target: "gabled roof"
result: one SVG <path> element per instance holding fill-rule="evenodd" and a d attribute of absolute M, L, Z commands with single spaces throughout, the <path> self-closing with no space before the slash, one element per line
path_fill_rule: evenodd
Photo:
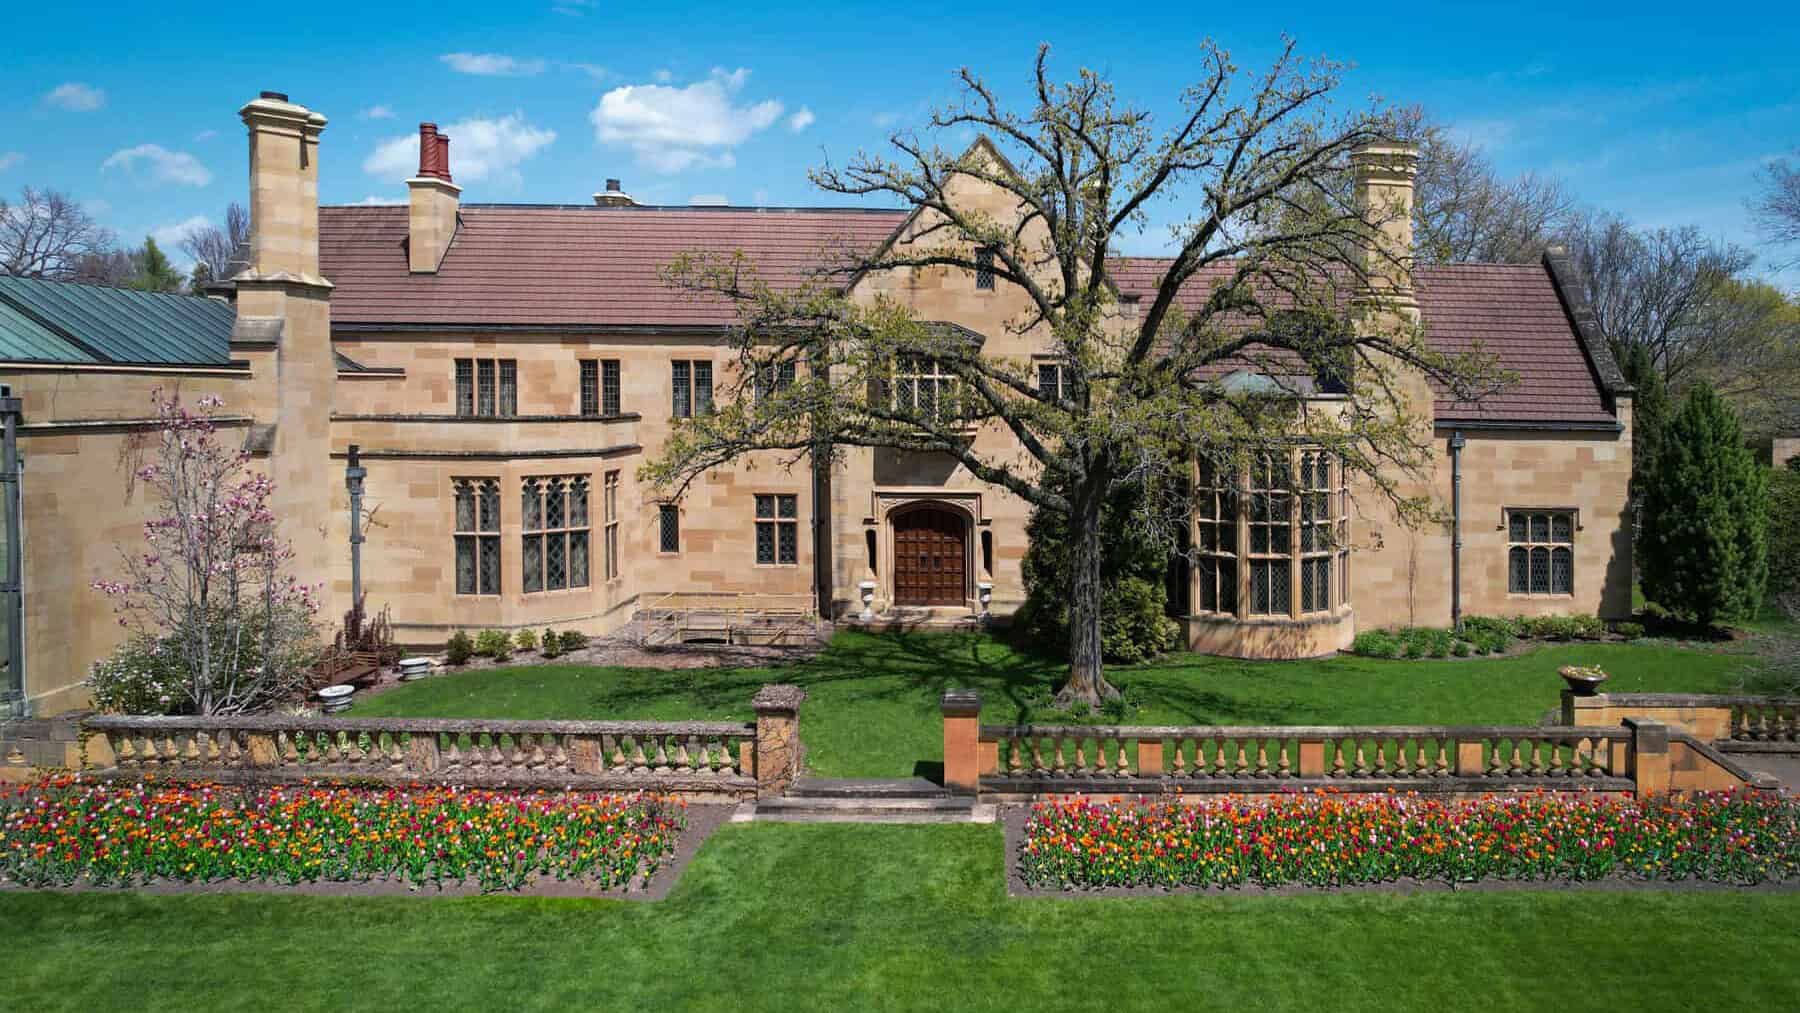
<path fill-rule="evenodd" d="M 665 285 L 657 272 L 683 250 L 745 251 L 765 282 L 789 288 L 844 260 L 848 250 L 873 250 L 900 224 L 905 211 L 838 209 L 604 207 L 584 206 L 463 205 L 455 237 L 436 274 L 411 274 L 406 254 L 408 207 L 321 207 L 321 271 L 333 284 L 333 327 L 428 324 L 563 328 L 600 327 L 721 327 L 735 322 L 734 308 L 722 299 L 698 298 Z"/>
<path fill-rule="evenodd" d="M 778 287 L 794 286 L 844 262 L 850 252 L 878 250 L 908 219 L 904 210 L 602 207 L 586 206 L 464 205 L 456 235 L 436 274 L 412 274 L 407 259 L 408 210 L 405 206 L 321 208 L 321 269 L 333 283 L 333 328 L 351 330 L 465 327 L 556 330 L 711 329 L 735 323 L 735 310 L 725 300 L 692 296 L 664 284 L 657 272 L 678 254 L 688 250 L 744 251 L 763 279 Z M 1452 401 L 1440 390 L 1434 409 L 1441 423 L 1603 426 L 1617 423 L 1608 395 L 1625 391 L 1610 358 L 1579 326 L 1580 307 L 1564 306 L 1570 285 L 1559 286 L 1552 262 L 1526 265 L 1457 264 L 1417 267 L 1414 275 L 1427 342 L 1452 354 L 1479 345 L 1519 378 L 1517 384 L 1476 404 Z M 1110 264 L 1111 279 L 1126 299 L 1150 296 L 1171 262 L 1167 257 L 1120 257 Z M 1198 305 L 1232 267 L 1220 265 L 1190 281 L 1178 300 L 1188 309 Z"/>
<path fill-rule="evenodd" d="M 229 362 L 229 342 L 235 310 L 225 302 L 201 296 L 148 292 L 75 283 L 0 276 L 0 360 L 87 363 L 219 365 Z"/>
<path fill-rule="evenodd" d="M 1428 345 L 1452 355 L 1479 347 L 1518 379 L 1512 386 L 1477 403 L 1452 401 L 1440 387 L 1434 406 L 1437 423 L 1611 424 L 1617 421 L 1606 395 L 1620 390 L 1607 373 L 1617 374 L 1602 345 L 1597 356 L 1561 299 L 1550 264 L 1465 264 L 1421 265 L 1414 268 L 1415 289 Z M 1109 270 L 1123 295 L 1148 300 L 1171 262 L 1169 258 L 1137 257 L 1116 259 Z M 1229 264 L 1196 274 L 1184 287 L 1176 301 L 1185 309 L 1197 308 L 1216 284 L 1229 276 Z"/>

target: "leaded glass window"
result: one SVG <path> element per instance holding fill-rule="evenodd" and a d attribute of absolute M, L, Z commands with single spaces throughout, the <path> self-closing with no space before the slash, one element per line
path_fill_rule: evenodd
<path fill-rule="evenodd" d="M 601 413 L 608 416 L 615 416 L 621 413 L 621 365 L 618 359 L 601 360 Z M 709 362 L 706 366 L 710 368 Z"/>
<path fill-rule="evenodd" d="M 474 364 L 472 359 L 456 359 L 455 364 L 456 414 L 460 416 L 472 416 L 475 412 L 475 393 Z"/>
<path fill-rule="evenodd" d="M 586 587 L 589 583 L 588 560 L 589 523 L 588 514 L 589 477 L 584 475 L 527 478 L 522 483 L 522 551 L 523 591 L 530 592 Z"/>
<path fill-rule="evenodd" d="M 619 537 L 618 504 L 620 471 L 614 470 L 606 472 L 604 479 L 603 521 L 604 525 L 604 579 L 609 580 L 617 578 L 619 574 Z"/>
<path fill-rule="evenodd" d="M 680 551 L 680 537 L 679 508 L 673 504 L 662 504 L 659 509 L 659 551 L 666 553 L 675 553 Z"/>
<path fill-rule="evenodd" d="M 789 359 L 756 367 L 754 390 L 755 398 L 759 402 L 781 391 L 791 388 L 796 379 L 796 366 L 793 360 Z"/>
<path fill-rule="evenodd" d="M 952 421 L 960 414 L 959 382 L 954 374 L 945 368 L 938 359 L 907 356 L 898 360 L 893 383 L 893 408 L 896 412 L 912 416 L 928 424 Z"/>
<path fill-rule="evenodd" d="M 600 414 L 599 387 L 599 363 L 595 360 L 579 360 L 579 413 L 584 416 L 593 416 Z"/>
<path fill-rule="evenodd" d="M 1573 595 L 1573 536 L 1576 525 L 1573 511 L 1515 509 L 1508 511 L 1506 529 L 1508 533 L 1508 592 L 1512 594 L 1562 596 Z"/>
<path fill-rule="evenodd" d="M 1347 497 L 1340 465 L 1334 456 L 1318 449 L 1268 452 L 1252 456 L 1246 472 L 1213 461 L 1201 460 L 1196 472 L 1193 549 L 1197 584 L 1193 598 L 1195 612 L 1250 617 L 1290 617 L 1331 611 L 1347 599 Z"/>
<path fill-rule="evenodd" d="M 516 360 L 498 360 L 499 376 L 499 396 L 498 415 L 505 417 L 517 416 L 517 390 L 518 386 Z"/>
<path fill-rule="evenodd" d="M 455 406 L 456 414 L 461 416 L 508 417 L 517 415 L 517 360 L 473 359 L 460 358 L 455 360 L 456 402 Z"/>
<path fill-rule="evenodd" d="M 456 592 L 460 594 L 497 595 L 500 587 L 500 509 L 498 480 L 490 478 L 461 478 L 453 480 L 455 523 L 454 539 Z"/>
<path fill-rule="evenodd" d="M 797 565 L 798 526 L 797 521 L 797 496 L 783 494 L 756 494 L 755 499 L 755 528 L 756 560 L 759 565 Z"/>
<path fill-rule="evenodd" d="M 994 271 L 995 251 L 992 247 L 983 246 L 975 251 L 976 270 L 975 275 L 975 286 L 977 290 L 993 290 L 995 286 L 995 275 Z"/>

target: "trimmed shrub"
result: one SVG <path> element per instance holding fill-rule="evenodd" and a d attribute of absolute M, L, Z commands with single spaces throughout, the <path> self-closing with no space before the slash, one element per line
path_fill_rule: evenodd
<path fill-rule="evenodd" d="M 517 632 L 513 639 L 517 649 L 523 651 L 537 650 L 539 642 L 536 632 L 527 629 L 522 629 Z"/>
<path fill-rule="evenodd" d="M 545 628 L 541 635 L 541 656 L 547 659 L 559 657 L 563 652 L 562 639 L 557 632 L 549 628 Z"/>
<path fill-rule="evenodd" d="M 476 654 L 499 661 L 510 659 L 512 647 L 512 637 L 503 630 L 483 630 L 476 638 L 474 648 Z"/>
<path fill-rule="evenodd" d="M 1471 644 L 1466 641 L 1458 640 L 1454 646 L 1452 652 L 1456 657 L 1461 658 L 1470 656 L 1472 649 Z"/>
<path fill-rule="evenodd" d="M 1614 625 L 1614 632 L 1620 636 L 1629 639 L 1639 639 L 1645 635 L 1645 628 L 1642 624 L 1634 622 L 1622 622 Z"/>
<path fill-rule="evenodd" d="M 1766 473 L 1743 442 L 1740 426 L 1731 408 L 1707 383 L 1694 385 L 1665 430 L 1645 489 L 1639 559 L 1645 597 L 1706 627 L 1752 618 L 1758 613 L 1768 572 Z"/>
<path fill-rule="evenodd" d="M 445 646 L 446 660 L 449 665 L 456 666 L 464 665 L 474 656 L 475 648 L 473 641 L 466 632 L 459 630 L 450 637 Z"/>
<path fill-rule="evenodd" d="M 1361 656 L 1380 658 L 1398 658 L 1401 649 L 1399 641 L 1389 631 L 1377 629 L 1364 631 L 1357 634 L 1351 645 L 1351 653 Z"/>
<path fill-rule="evenodd" d="M 1163 586 L 1137 577 L 1126 577 L 1105 588 L 1103 593 L 1101 627 L 1103 657 L 1110 661 L 1127 664 L 1146 661 L 1171 649 L 1179 641 L 1180 627 L 1165 615 L 1166 592 Z"/>
<path fill-rule="evenodd" d="M 563 631 L 559 636 L 559 647 L 564 654 L 586 648 L 589 643 L 589 638 L 585 633 L 575 630 Z"/>

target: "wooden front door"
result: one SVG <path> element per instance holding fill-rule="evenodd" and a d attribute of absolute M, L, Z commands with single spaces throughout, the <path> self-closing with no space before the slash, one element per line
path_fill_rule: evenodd
<path fill-rule="evenodd" d="M 965 523 L 960 515 L 941 509 L 921 508 L 908 511 L 894 518 L 895 556 L 894 574 L 895 600 L 898 605 L 962 605 L 966 603 L 965 559 L 966 543 Z"/>

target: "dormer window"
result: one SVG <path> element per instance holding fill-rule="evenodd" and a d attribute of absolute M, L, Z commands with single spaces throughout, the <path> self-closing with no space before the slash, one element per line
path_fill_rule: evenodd
<path fill-rule="evenodd" d="M 977 290 L 992 291 L 995 287 L 995 276 L 994 272 L 995 250 L 991 247 L 980 247 L 975 252 L 976 269 L 975 276 L 975 286 Z"/>

